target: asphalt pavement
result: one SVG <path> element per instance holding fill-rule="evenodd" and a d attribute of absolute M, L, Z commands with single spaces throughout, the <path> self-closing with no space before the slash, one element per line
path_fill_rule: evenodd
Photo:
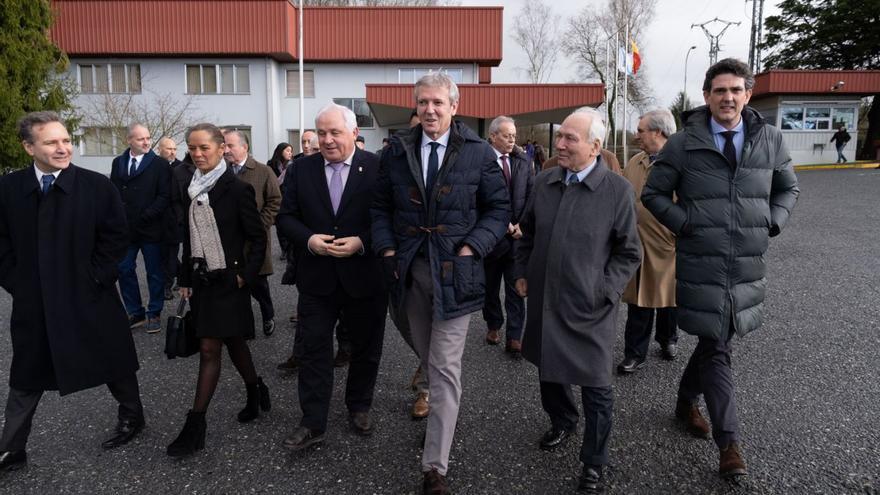
<path fill-rule="evenodd" d="M 662 362 L 653 342 L 647 368 L 615 381 L 614 423 L 606 479 L 611 494 L 777 493 L 782 494 L 879 494 L 880 488 L 880 263 L 877 256 L 880 245 L 880 169 L 799 172 L 802 193 L 791 221 L 767 252 L 769 286 L 763 328 L 734 342 L 733 365 L 745 457 L 751 476 L 734 485 L 717 478 L 718 453 L 712 441 L 693 439 L 677 427 L 672 417 L 678 381 L 696 338 L 681 334 L 679 360 Z M 141 364 L 139 376 L 148 424 L 141 436 L 128 446 L 107 453 L 99 445 L 115 426 L 115 402 L 104 386 L 62 398 L 55 392 L 46 393 L 38 409 L 28 448 L 30 462 L 26 469 L 0 475 L 0 493 L 76 494 L 247 493 L 321 494 L 411 494 L 420 489 L 420 443 L 426 423 L 410 420 L 407 411 L 413 397 L 407 386 L 417 361 L 389 321 L 373 410 L 377 426 L 373 437 L 359 437 L 349 430 L 342 396 L 346 369 L 337 370 L 327 440 L 321 447 L 293 455 L 280 445 L 299 423 L 295 374 L 279 374 L 274 367 L 290 354 L 293 328 L 286 322 L 296 303 L 295 289 L 280 285 L 280 261 L 271 280 L 279 326 L 273 337 L 258 336 L 251 347 L 258 370 L 270 389 L 274 408 L 251 424 L 240 425 L 234 417 L 245 401 L 245 389 L 227 357 L 224 361 L 221 382 L 207 415 L 208 429 L 206 449 L 190 459 L 172 460 L 164 449 L 177 435 L 193 398 L 198 358 L 169 360 L 163 355 L 164 333 L 149 336 L 139 329 L 134 336 Z M 475 313 L 464 356 L 461 413 L 451 457 L 449 480 L 455 494 L 572 494 L 577 484 L 579 437 L 555 453 L 541 452 L 536 443 L 549 424 L 540 406 L 536 368 L 527 362 L 508 359 L 502 348 L 484 344 L 485 322 Z M 0 334 L 0 399 L 5 403 L 11 347 L 8 331 Z M 7 329 L 12 298 L 0 293 L 0 326 Z M 622 359 L 624 310 L 621 306 L 615 357 Z M 166 314 L 171 312 L 176 301 L 166 305 Z"/>

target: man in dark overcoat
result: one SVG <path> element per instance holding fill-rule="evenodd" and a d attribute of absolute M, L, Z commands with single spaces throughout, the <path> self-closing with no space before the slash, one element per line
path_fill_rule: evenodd
<path fill-rule="evenodd" d="M 719 475 L 725 478 L 746 475 L 747 470 L 739 445 L 739 422 L 737 417 L 731 361 L 731 340 L 734 334 L 745 335 L 761 326 L 766 285 L 764 254 L 772 237 L 779 234 L 787 221 L 799 194 L 797 180 L 781 132 L 747 104 L 755 82 L 752 72 L 746 64 L 734 59 L 724 59 L 709 67 L 703 85 L 705 105 L 683 113 L 684 128 L 669 139 L 657 158 L 642 192 L 642 202 L 649 212 L 676 236 L 676 302 L 679 328 L 698 337 L 698 343 L 681 377 L 675 411 L 676 418 L 695 436 L 707 437 L 710 430 L 697 405 L 701 395 L 705 398 L 713 438 L 719 450 Z"/>
<path fill-rule="evenodd" d="M 13 354 L 3 433 L 0 439 L 0 471 L 14 469 L 27 463 L 26 445 L 37 404 L 45 390 L 58 390 L 62 396 L 106 383 L 119 404 L 117 431 L 102 446 L 112 448 L 127 443 L 143 428 L 144 422 L 136 371 L 139 366 L 126 315 L 116 288 L 117 266 L 127 248 L 127 231 L 124 211 L 118 193 L 106 176 L 71 165 L 72 146 L 70 137 L 61 119 L 54 112 L 34 112 L 23 117 L 19 124 L 19 134 L 25 149 L 34 159 L 33 165 L 5 176 L 0 182 L 0 285 L 14 297 L 10 320 Z"/>
<path fill-rule="evenodd" d="M 129 231 L 129 246 L 119 266 L 119 286 L 132 330 L 145 324 L 147 333 L 158 333 L 161 329 L 160 315 L 164 305 L 165 278 L 163 264 L 165 251 L 164 240 L 167 210 L 170 206 L 171 169 L 168 163 L 151 150 L 151 136 L 146 127 L 140 124 L 132 124 L 126 129 L 129 148 L 112 161 L 110 179 L 120 193 Z M 143 305 L 136 270 L 136 261 L 139 251 L 143 256 L 149 292 L 149 300 L 146 310 Z"/>
<path fill-rule="evenodd" d="M 551 451 L 565 442 L 576 430 L 578 415 L 570 385 L 580 385 L 585 419 L 584 437 L 580 457 L 584 465 L 579 488 L 584 493 L 602 492 L 602 468 L 607 464 L 612 412 L 612 355 L 616 335 L 617 305 L 624 289 L 640 263 L 641 249 L 637 231 L 633 188 L 627 180 L 609 170 L 600 156 L 605 127 L 600 113 L 589 107 L 576 111 L 564 120 L 555 137 L 560 166 L 543 172 L 536 177 L 531 199 L 520 224 L 524 236 L 516 248 L 517 291 L 524 297 L 528 295 L 526 330 L 521 354 L 538 367 L 542 405 L 550 417 L 551 427 L 541 438 L 540 448 Z"/>
<path fill-rule="evenodd" d="M 525 318 L 525 302 L 517 293 L 514 286 L 514 247 L 522 235 L 519 223 L 525 209 L 533 184 L 533 169 L 527 155 L 514 147 L 516 138 L 516 128 L 514 120 L 506 116 L 498 116 L 489 125 L 489 141 L 497 157 L 497 161 L 504 177 L 511 204 L 510 215 L 506 233 L 485 260 L 486 284 L 486 298 L 482 313 L 487 325 L 486 342 L 490 345 L 501 344 L 501 328 L 506 316 L 505 351 L 513 357 L 519 357 L 521 350 L 521 341 Z M 502 286 L 504 293 L 504 313 L 499 293 Z"/>
<path fill-rule="evenodd" d="M 174 282 L 179 268 L 179 253 L 182 240 L 182 234 L 178 227 L 176 215 L 173 206 L 166 209 L 164 224 L 165 229 L 163 235 L 164 242 L 163 263 L 165 288 L 164 295 L 165 300 L 173 300 L 173 290 L 176 290 Z M 156 152 L 159 158 L 164 159 L 169 165 L 171 172 L 169 179 L 173 182 L 173 174 L 175 169 L 184 162 L 176 158 L 177 144 L 172 138 L 165 136 L 158 141 Z"/>

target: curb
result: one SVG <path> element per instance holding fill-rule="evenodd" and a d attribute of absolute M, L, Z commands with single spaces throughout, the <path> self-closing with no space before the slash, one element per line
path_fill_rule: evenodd
<path fill-rule="evenodd" d="M 836 164 L 825 164 L 803 165 L 795 165 L 794 170 L 798 171 L 821 170 L 853 169 L 877 169 L 880 163 L 876 162 L 857 162 L 859 163 Z"/>

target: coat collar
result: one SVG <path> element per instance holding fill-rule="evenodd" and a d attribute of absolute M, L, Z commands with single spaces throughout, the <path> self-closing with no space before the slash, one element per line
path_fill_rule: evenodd
<path fill-rule="evenodd" d="M 685 150 L 704 148 L 717 149 L 714 141 L 709 122 L 711 115 L 708 106 L 704 105 L 682 113 L 681 119 L 684 123 L 685 143 Z M 763 129 L 766 121 L 759 112 L 751 107 L 745 106 L 742 112 L 742 116 L 746 129 L 745 141 L 750 141 Z"/>
<path fill-rule="evenodd" d="M 367 152 L 356 148 L 355 152 L 353 156 L 348 176 L 343 192 L 337 212 L 337 217 L 345 210 L 346 206 L 351 200 L 355 193 L 362 184 L 364 176 L 364 161 Z M 328 199 L 329 197 L 329 187 L 328 189 Z"/>
<path fill-rule="evenodd" d="M 227 167 L 226 171 L 218 179 L 214 186 L 209 192 L 209 198 L 212 203 L 214 203 L 227 192 L 231 185 L 233 183 L 237 180 L 234 173 L 230 167 Z"/>
<path fill-rule="evenodd" d="M 57 179 L 52 183 L 54 188 L 68 195 L 73 193 L 75 188 L 76 173 L 78 167 L 71 163 L 68 167 L 60 172 Z M 23 197 L 35 192 L 39 194 L 41 187 L 35 178 L 35 174 L 31 164 L 31 166 L 21 170 L 21 179 L 22 183 L 18 189 Z"/>
<path fill-rule="evenodd" d="M 597 155 L 595 167 L 591 173 L 582 181 L 577 185 L 582 185 L 586 187 L 591 191 L 595 191 L 604 179 L 609 170 L 602 159 L 601 155 Z M 567 171 L 568 170 L 560 166 L 556 166 L 552 170 L 551 176 L 547 184 L 558 183 L 564 183 Z"/>

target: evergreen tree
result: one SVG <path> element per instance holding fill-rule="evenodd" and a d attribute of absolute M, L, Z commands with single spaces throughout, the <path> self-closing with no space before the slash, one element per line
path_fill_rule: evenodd
<path fill-rule="evenodd" d="M 694 106 L 684 91 L 680 91 L 669 108 L 670 112 L 672 113 L 675 120 L 677 130 L 681 130 L 683 126 L 683 123 L 681 119 L 681 114 L 686 111 L 694 108 Z"/>
<path fill-rule="evenodd" d="M 784 0 L 778 5 L 782 10 L 781 15 L 768 17 L 765 22 L 766 36 L 761 48 L 771 52 L 764 60 L 764 68 L 845 70 L 864 69 L 877 69 L 880 65 L 880 12 L 880 0 Z M 875 142 L 880 141 L 880 94 L 875 94 L 868 115 L 868 129 L 859 157 L 873 159 Z"/>
<path fill-rule="evenodd" d="M 0 0 L 0 169 L 7 170 L 30 165 L 30 159 L 21 146 L 17 133 L 16 122 L 24 114 L 32 111 L 51 110 L 58 112 L 69 118 L 68 125 L 75 129 L 76 121 L 72 114 L 73 110 L 72 99 L 74 91 L 72 82 L 62 76 L 68 65 L 68 58 L 47 36 L 54 17 L 49 0 Z"/>

